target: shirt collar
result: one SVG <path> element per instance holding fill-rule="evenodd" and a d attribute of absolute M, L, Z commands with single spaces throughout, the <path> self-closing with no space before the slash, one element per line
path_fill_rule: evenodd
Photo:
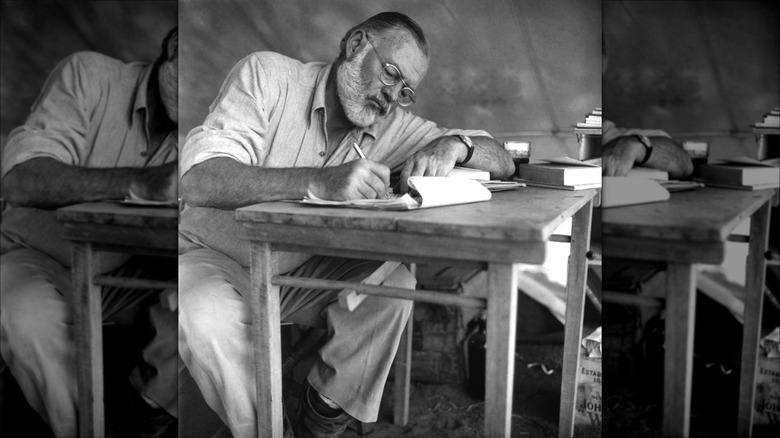
<path fill-rule="evenodd" d="M 316 111 L 321 109 L 324 115 L 326 110 L 325 101 L 326 89 L 329 76 L 332 72 L 335 74 L 334 64 L 332 63 L 324 66 L 318 74 L 315 84 L 315 89 L 312 103 L 312 107 L 310 117 L 314 117 Z M 366 128 L 353 128 L 354 131 L 360 135 L 367 134 L 371 136 L 376 140 L 378 132 L 383 119 L 379 118 L 374 124 Z"/>
<path fill-rule="evenodd" d="M 141 72 L 137 88 L 136 88 L 133 108 L 134 112 L 139 110 L 148 108 L 148 103 L 147 99 L 148 93 L 148 89 L 154 65 L 151 64 L 143 68 Z"/>

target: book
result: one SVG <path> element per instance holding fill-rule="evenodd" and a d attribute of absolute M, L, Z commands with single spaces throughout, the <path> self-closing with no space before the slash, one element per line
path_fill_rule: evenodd
<path fill-rule="evenodd" d="M 581 184 L 569 185 L 565 185 L 546 183 L 535 181 L 529 180 L 517 179 L 517 181 L 524 184 L 528 186 L 547 188 L 557 189 L 564 190 L 571 190 L 573 191 L 590 189 L 603 187 L 602 186 L 601 182 L 595 183 Z"/>
<path fill-rule="evenodd" d="M 362 199 L 343 201 L 332 201 L 320 199 L 310 194 L 299 202 L 306 205 L 354 208 L 361 209 L 403 211 L 486 201 L 492 198 L 491 192 L 479 181 L 473 179 L 457 177 L 437 177 L 415 176 L 406 180 L 412 192 L 401 195 L 397 194 L 390 194 L 388 199 Z"/>
<path fill-rule="evenodd" d="M 481 184 L 491 192 L 505 191 L 514 190 L 520 187 L 527 185 L 522 182 L 516 181 L 487 180 L 479 180 L 480 184 Z"/>
<path fill-rule="evenodd" d="M 707 181 L 700 180 L 703 184 L 709 187 L 751 191 L 770 189 L 776 188 L 780 187 L 780 185 L 775 183 L 761 184 L 742 185 L 738 185 L 722 183 L 715 183 Z"/>
<path fill-rule="evenodd" d="M 667 201 L 670 197 L 669 191 L 662 187 L 659 182 L 651 179 L 641 178 L 617 177 L 603 177 L 602 184 L 602 208 L 606 208 L 640 204 Z"/>
<path fill-rule="evenodd" d="M 707 184 L 717 184 L 737 187 L 748 186 L 765 186 L 772 185 L 776 186 L 780 185 L 780 169 L 771 162 L 765 162 L 742 156 L 720 160 L 712 163 L 699 165 L 697 168 L 699 179 Z"/>
<path fill-rule="evenodd" d="M 531 181 L 562 186 L 574 186 L 586 184 L 596 184 L 601 182 L 601 167 L 596 165 L 580 161 L 567 157 L 558 157 L 541 160 L 532 160 L 527 164 L 518 164 L 518 173 L 519 179 L 523 180 L 526 184 Z"/>
<path fill-rule="evenodd" d="M 692 190 L 706 186 L 703 183 L 691 181 L 686 181 L 670 180 L 668 181 L 658 181 L 661 186 L 671 193 L 676 192 Z"/>
<path fill-rule="evenodd" d="M 667 171 L 666 171 L 644 167 L 634 167 L 625 175 L 626 177 L 651 179 L 661 181 L 669 181 L 669 176 Z"/>

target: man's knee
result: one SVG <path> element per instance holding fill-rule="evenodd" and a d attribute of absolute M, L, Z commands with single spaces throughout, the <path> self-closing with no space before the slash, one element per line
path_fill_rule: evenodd
<path fill-rule="evenodd" d="M 414 289 L 416 286 L 416 279 L 404 265 L 400 265 L 387 277 L 383 283 L 383 285 L 401 288 L 410 289 Z"/>
<path fill-rule="evenodd" d="M 67 304 L 51 284 L 40 277 L 30 277 L 25 282 L 17 278 L 12 282 L 8 282 L 4 279 L 2 285 L 2 315 L 0 319 L 2 323 L 2 328 L 11 343 L 38 344 L 37 341 L 50 339 L 63 331 L 63 326 L 70 322 Z M 4 274 L 8 271 L 4 270 Z"/>
<path fill-rule="evenodd" d="M 416 285 L 416 279 L 404 265 L 400 265 L 388 276 L 382 284 L 385 286 L 407 289 L 415 289 Z M 386 305 L 394 307 L 399 311 L 409 313 L 411 310 L 413 301 L 409 300 L 386 298 Z"/>
<path fill-rule="evenodd" d="M 179 325 L 183 336 L 190 342 L 218 342 L 222 333 L 226 333 L 229 326 L 249 320 L 248 309 L 240 295 L 235 291 L 232 280 L 213 267 L 209 267 L 200 263 L 180 263 L 179 270 Z"/>

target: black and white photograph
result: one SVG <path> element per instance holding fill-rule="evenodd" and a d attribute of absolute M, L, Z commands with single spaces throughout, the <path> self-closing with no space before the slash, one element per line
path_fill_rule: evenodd
<path fill-rule="evenodd" d="M 775 1 L 615 0 L 39 0 L 0 0 L 0 435 L 4 437 L 209 438 L 335 438 L 776 437 L 780 431 L 780 230 L 777 225 L 780 182 L 780 15 Z"/>

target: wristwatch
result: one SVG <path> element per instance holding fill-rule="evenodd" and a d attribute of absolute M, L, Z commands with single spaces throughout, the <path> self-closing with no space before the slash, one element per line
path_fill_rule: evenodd
<path fill-rule="evenodd" d="M 652 154 L 653 148 L 651 140 L 645 135 L 634 135 L 633 137 L 637 139 L 645 148 L 645 154 L 643 159 L 636 164 L 641 165 L 646 163 Z"/>
<path fill-rule="evenodd" d="M 464 143 L 467 148 L 467 155 L 465 159 L 457 164 L 462 165 L 468 162 L 471 158 L 473 154 L 474 150 L 474 146 L 472 140 L 468 136 L 461 134 L 456 135 L 460 141 Z"/>

